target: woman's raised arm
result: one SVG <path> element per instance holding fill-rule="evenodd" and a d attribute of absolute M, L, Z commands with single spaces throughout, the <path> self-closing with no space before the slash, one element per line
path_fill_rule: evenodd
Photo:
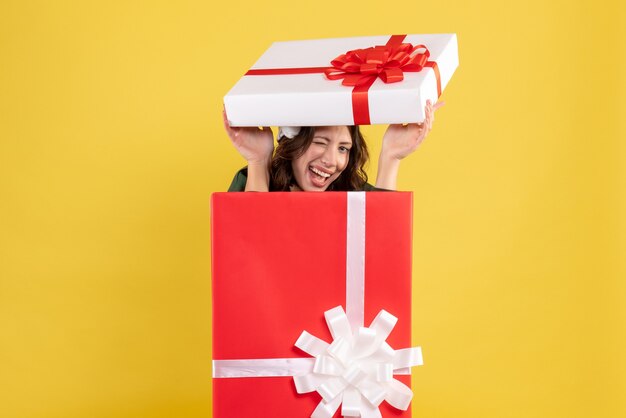
<path fill-rule="evenodd" d="M 414 152 L 424 139 L 432 128 L 435 110 L 443 105 L 445 102 L 439 102 L 433 106 L 431 102 L 427 100 L 425 111 L 426 116 L 423 123 L 415 123 L 403 125 L 399 124 L 389 125 L 383 137 L 381 152 L 379 157 L 378 172 L 376 183 L 376 187 L 382 189 L 393 190 L 397 190 L 397 178 L 401 160 Z"/>
<path fill-rule="evenodd" d="M 238 151 L 247 162 L 248 168 L 248 173 L 245 191 L 269 191 L 269 169 L 274 147 L 273 131 L 268 127 L 264 127 L 260 129 L 256 127 L 230 127 L 225 110 L 223 116 L 224 127 L 232 143 Z"/>

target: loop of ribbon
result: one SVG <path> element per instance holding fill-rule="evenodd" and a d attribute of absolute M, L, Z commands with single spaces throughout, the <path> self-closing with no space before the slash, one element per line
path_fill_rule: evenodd
<path fill-rule="evenodd" d="M 380 45 L 362 49 L 352 50 L 340 55 L 331 61 L 331 67 L 275 68 L 271 69 L 251 69 L 244 75 L 284 75 L 322 73 L 330 80 L 343 79 L 342 85 L 353 87 L 352 94 L 353 120 L 355 125 L 370 125 L 368 91 L 372 84 L 379 78 L 385 83 L 401 82 L 404 78 L 404 72 L 419 72 L 425 67 L 432 68 L 436 77 L 438 97 L 442 94 L 439 69 L 435 61 L 429 61 L 430 53 L 425 45 L 418 45 L 414 46 L 403 42 L 407 35 L 392 35 L 385 45 Z"/>
<path fill-rule="evenodd" d="M 408 43 L 393 44 L 379 45 L 363 49 L 353 50 L 339 56 L 330 62 L 333 68 L 325 69 L 324 74 L 330 80 L 343 79 L 342 84 L 346 86 L 358 86 L 367 84 L 378 77 L 385 83 L 401 82 L 404 78 L 404 72 L 419 72 L 425 67 L 430 56 L 430 52 L 426 46 L 421 44 L 414 46 Z"/>
<path fill-rule="evenodd" d="M 423 364 L 421 347 L 414 347 L 395 351 L 385 341 L 397 322 L 397 318 L 386 311 L 382 309 L 372 322 L 369 328 L 361 327 L 353 331 L 343 307 L 339 306 L 325 312 L 326 321 L 334 341 L 330 344 L 304 331 L 294 345 L 315 358 L 313 370 L 306 374 L 293 376 L 297 392 L 301 393 L 318 392 L 322 398 L 310 418 L 331 418 L 341 405 L 341 414 L 345 417 L 382 417 L 378 407 L 384 400 L 399 410 L 407 410 L 413 395 L 411 389 L 401 382 L 393 378 L 394 373 L 406 368 Z"/>

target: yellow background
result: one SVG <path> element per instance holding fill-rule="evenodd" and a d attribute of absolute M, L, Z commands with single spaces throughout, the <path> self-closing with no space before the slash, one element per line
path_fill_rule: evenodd
<path fill-rule="evenodd" d="M 625 91 L 625 9 L 618 1 L 430 1 L 362 2 L 226 1 L 212 6 L 209 2 L 121 1 L 105 2 L 5 1 L 0 2 L 0 417 L 210 417 L 210 192 L 226 190 L 234 172 L 244 164 L 221 129 L 221 97 L 274 40 L 406 33 L 457 32 L 461 64 L 442 98 L 448 103 L 437 114 L 434 130 L 421 148 L 401 165 L 400 188 L 415 191 L 414 252 L 414 342 L 423 346 L 426 365 L 413 373 L 415 417 L 626 417 L 626 282 L 626 163 L 623 95 Z M 373 178 L 383 127 L 365 128 L 373 152 L 370 173 Z"/>

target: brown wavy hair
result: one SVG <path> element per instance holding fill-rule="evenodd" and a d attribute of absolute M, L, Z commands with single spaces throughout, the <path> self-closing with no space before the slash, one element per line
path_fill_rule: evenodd
<path fill-rule="evenodd" d="M 292 161 L 303 155 L 311 144 L 315 133 L 315 127 L 303 127 L 293 139 L 283 137 L 278 144 L 271 162 L 270 179 L 270 191 L 289 191 L 291 186 L 296 184 L 292 166 Z M 326 191 L 349 191 L 362 190 L 368 179 L 365 167 L 369 159 L 369 155 L 365 141 L 358 126 L 347 126 L 352 140 L 348 164 L 339 177 L 327 187 Z"/>

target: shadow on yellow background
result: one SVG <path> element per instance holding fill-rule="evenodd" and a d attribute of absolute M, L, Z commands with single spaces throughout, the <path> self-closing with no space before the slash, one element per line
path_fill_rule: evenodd
<path fill-rule="evenodd" d="M 408 33 L 457 32 L 461 64 L 442 98 L 448 104 L 438 112 L 434 130 L 418 152 L 402 163 L 400 189 L 415 191 L 414 252 L 414 342 L 423 346 L 426 364 L 413 374 L 415 417 L 626 417 L 625 296 L 626 182 L 623 114 L 625 10 L 618 2 L 573 1 L 543 2 L 463 1 L 419 3 L 404 0 L 393 3 L 326 2 L 185 2 L 3 2 L 0 6 L 0 416 L 4 418 L 59 417 L 210 417 L 210 192 L 225 190 L 242 162 L 221 128 L 221 97 L 274 40 Z M 375 157 L 384 127 L 368 127 L 364 130 Z M 375 178 L 376 157 L 370 164 L 370 177 Z"/>

